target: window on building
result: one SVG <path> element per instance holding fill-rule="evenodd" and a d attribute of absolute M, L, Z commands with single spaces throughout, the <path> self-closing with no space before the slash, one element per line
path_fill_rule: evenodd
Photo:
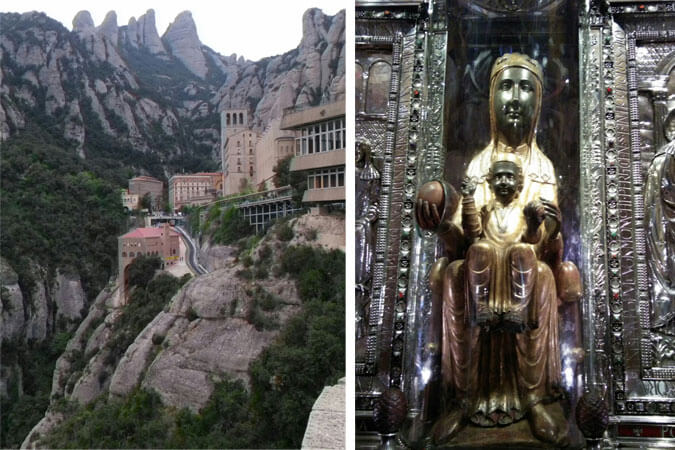
<path fill-rule="evenodd" d="M 133 258 L 135 255 L 135 253 L 134 252 L 130 252 L 129 255 L 129 256 Z"/>
<path fill-rule="evenodd" d="M 244 123 L 243 114 L 244 113 L 239 113 L 239 123 L 242 124 Z"/>
<path fill-rule="evenodd" d="M 296 155 L 302 156 L 317 153 L 343 149 L 345 140 L 344 119 L 337 119 L 301 128 L 299 137 L 295 139 L 296 145 Z"/>
<path fill-rule="evenodd" d="M 126 252 L 122 252 L 122 257 L 127 257 L 127 253 Z"/>
<path fill-rule="evenodd" d="M 226 115 L 226 125 L 231 125 L 230 120 L 230 115 L 228 112 Z"/>
<path fill-rule="evenodd" d="M 344 186 L 344 167 L 339 167 L 335 168 L 314 170 L 309 172 L 307 180 L 308 185 L 308 189 L 322 189 L 340 187 Z"/>

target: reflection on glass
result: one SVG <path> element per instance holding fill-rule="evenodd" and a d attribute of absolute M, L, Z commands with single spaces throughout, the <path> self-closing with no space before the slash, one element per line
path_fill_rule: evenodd
<path fill-rule="evenodd" d="M 387 63 L 383 61 L 378 61 L 371 66 L 368 77 L 366 112 L 374 114 L 378 113 L 382 114 L 386 113 L 388 98 L 388 91 L 391 75 L 391 66 Z"/>
<path fill-rule="evenodd" d="M 355 77 L 355 109 L 357 113 L 363 111 L 363 103 L 362 99 L 363 93 L 363 69 L 360 64 L 356 64 Z"/>

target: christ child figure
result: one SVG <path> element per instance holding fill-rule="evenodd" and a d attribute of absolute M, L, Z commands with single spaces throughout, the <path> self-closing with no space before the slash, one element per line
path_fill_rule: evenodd
<path fill-rule="evenodd" d="M 492 164 L 486 178 L 493 196 L 479 213 L 476 209 L 473 194 L 476 188 L 476 183 L 469 179 L 463 182 L 460 190 L 462 194 L 462 229 L 470 244 L 466 257 L 466 291 L 472 324 L 492 329 L 502 329 L 519 332 L 527 328 L 537 328 L 537 314 L 532 299 L 537 277 L 537 250 L 543 234 L 540 226 L 546 216 L 546 202 L 532 202 L 524 206 L 518 199 L 523 186 L 523 176 L 518 156 L 503 152 Z"/>

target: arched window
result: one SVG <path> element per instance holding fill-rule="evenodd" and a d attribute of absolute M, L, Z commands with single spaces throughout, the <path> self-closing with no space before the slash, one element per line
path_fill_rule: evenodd
<path fill-rule="evenodd" d="M 230 113 L 226 113 L 226 125 L 230 126 L 228 125 L 232 124 L 230 122 Z"/>
<path fill-rule="evenodd" d="M 391 76 L 391 66 L 387 63 L 383 61 L 377 61 L 370 68 L 367 84 L 366 105 L 366 113 L 387 113 L 388 93 Z"/>
<path fill-rule="evenodd" d="M 243 114 L 244 113 L 239 113 L 239 118 L 240 124 L 243 124 L 244 123 Z"/>
<path fill-rule="evenodd" d="M 129 256 L 133 258 L 135 256 L 134 252 L 130 252 L 129 255 Z"/>
<path fill-rule="evenodd" d="M 237 115 L 235 112 L 233 115 L 233 125 L 237 125 Z"/>
<path fill-rule="evenodd" d="M 127 257 L 127 253 L 126 252 L 122 252 L 122 257 Z"/>

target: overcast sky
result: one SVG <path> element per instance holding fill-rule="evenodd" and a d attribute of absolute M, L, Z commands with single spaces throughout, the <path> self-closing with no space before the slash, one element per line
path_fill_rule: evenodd
<path fill-rule="evenodd" d="M 296 47 L 300 42 L 302 31 L 302 13 L 313 6 L 322 9 L 325 14 L 333 15 L 354 2 L 350 0 L 292 0 L 288 1 L 272 0 L 229 0 L 225 1 L 207 0 L 178 1 L 174 0 L 151 1 L 143 0 L 120 0 L 110 3 L 87 0 L 21 0 L 12 2 L 5 2 L 0 11 L 5 12 L 15 12 L 40 11 L 59 21 L 69 29 L 72 29 L 72 20 L 79 11 L 88 9 L 96 26 L 100 25 L 108 11 L 112 10 L 116 12 L 118 26 L 126 25 L 131 17 L 139 17 L 149 9 L 154 9 L 157 29 L 161 37 L 168 26 L 181 11 L 190 10 L 201 42 L 221 54 L 227 56 L 233 53 L 255 61 L 265 57 L 284 53 Z"/>

